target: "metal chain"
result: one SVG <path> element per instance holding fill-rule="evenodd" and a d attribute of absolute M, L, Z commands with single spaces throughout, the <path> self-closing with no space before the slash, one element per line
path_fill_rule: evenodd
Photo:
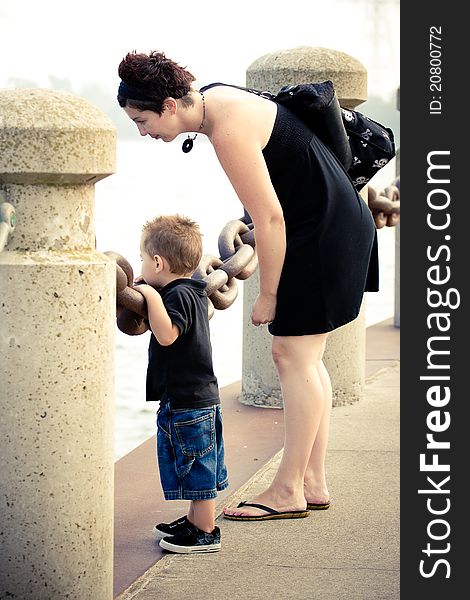
<path fill-rule="evenodd" d="M 219 235 L 218 243 L 220 255 L 219 259 L 212 255 L 204 255 L 201 260 L 192 278 L 205 281 L 207 285 L 206 290 L 209 300 L 209 319 L 214 315 L 214 309 L 222 310 L 229 307 L 235 300 L 238 294 L 238 289 L 235 279 L 243 280 L 251 276 L 257 268 L 253 224 L 247 222 L 247 217 L 228 222 Z M 147 309 L 144 297 L 133 285 L 134 279 L 132 267 L 126 259 L 117 253 L 109 251 L 104 253 L 116 261 L 117 317 L 117 325 L 120 330 L 129 335 L 140 335 L 149 329 Z"/>
<path fill-rule="evenodd" d="M 16 216 L 15 209 L 12 205 L 7 202 L 2 202 L 0 205 L 0 251 L 1 253 L 7 244 L 9 235 L 15 230 L 16 224 Z"/>

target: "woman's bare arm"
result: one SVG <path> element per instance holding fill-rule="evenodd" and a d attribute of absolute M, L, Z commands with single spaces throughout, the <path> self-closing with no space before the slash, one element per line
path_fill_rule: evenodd
<path fill-rule="evenodd" d="M 229 124 L 212 137 L 212 142 L 220 163 L 232 184 L 239 198 L 253 220 L 255 230 L 256 246 L 259 264 L 260 284 L 260 294 L 253 310 L 252 319 L 254 324 L 270 322 L 274 317 L 277 289 L 284 260 L 286 246 L 285 227 L 282 209 L 272 184 L 255 128 L 250 132 L 249 123 L 237 124 L 237 119 L 232 119 Z"/>

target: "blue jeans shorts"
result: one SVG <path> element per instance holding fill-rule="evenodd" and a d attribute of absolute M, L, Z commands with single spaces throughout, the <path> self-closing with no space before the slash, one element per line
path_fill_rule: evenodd
<path fill-rule="evenodd" d="M 202 500 L 216 498 L 218 492 L 228 487 L 227 472 L 224 459 L 224 446 L 222 434 L 222 420 L 220 404 L 200 409 L 170 409 L 170 402 L 164 402 L 160 407 L 157 414 L 157 450 L 161 483 L 165 500 Z"/>

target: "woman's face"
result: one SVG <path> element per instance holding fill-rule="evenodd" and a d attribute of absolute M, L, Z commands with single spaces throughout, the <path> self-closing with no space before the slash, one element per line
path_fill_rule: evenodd
<path fill-rule="evenodd" d="M 174 129 L 175 124 L 170 110 L 164 109 L 161 115 L 155 112 L 147 110 L 143 111 L 127 106 L 123 109 L 129 117 L 136 125 L 139 131 L 140 135 L 144 136 L 148 135 L 156 140 L 161 139 L 166 142 L 170 142 L 176 137 L 177 133 Z"/>

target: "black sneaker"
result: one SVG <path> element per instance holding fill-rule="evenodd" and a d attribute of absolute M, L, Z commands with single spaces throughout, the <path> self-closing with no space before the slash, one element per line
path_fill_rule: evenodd
<path fill-rule="evenodd" d="M 220 529 L 216 526 L 212 532 L 208 533 L 199 529 L 190 523 L 184 532 L 163 538 L 160 542 L 160 546 L 166 550 L 176 553 L 203 553 L 216 552 L 221 549 L 220 534 Z"/>
<path fill-rule="evenodd" d="M 161 540 L 163 537 L 177 534 L 185 531 L 189 523 L 186 515 L 181 517 L 170 523 L 160 523 L 155 526 L 152 531 L 156 539 Z"/>

